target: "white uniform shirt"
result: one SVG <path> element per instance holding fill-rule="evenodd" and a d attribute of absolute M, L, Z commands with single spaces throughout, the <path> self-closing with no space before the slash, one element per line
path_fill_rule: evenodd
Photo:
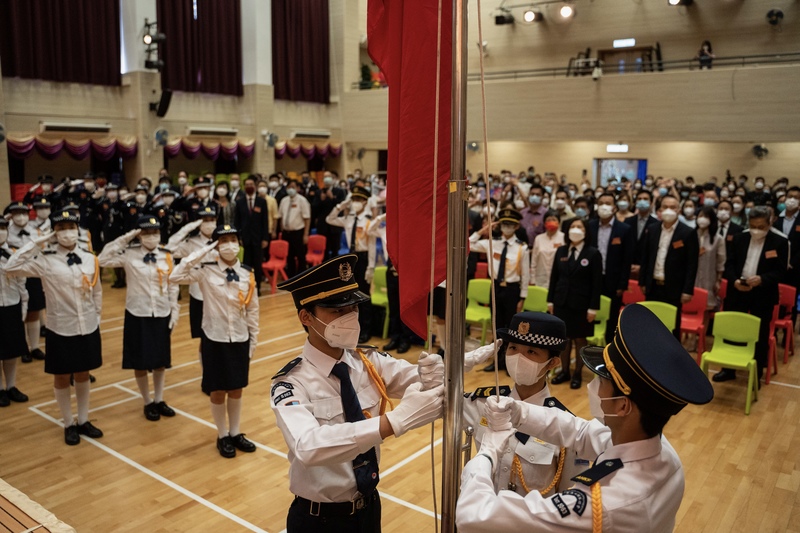
<path fill-rule="evenodd" d="M 515 235 L 507 239 L 503 237 L 494 240 L 492 245 L 494 257 L 489 272 L 490 277 L 494 279 L 499 270 L 500 260 L 504 246 L 508 242 L 508 248 L 506 254 L 506 262 L 504 274 L 504 281 L 508 283 L 520 283 L 520 299 L 526 298 L 530 276 L 530 262 L 527 244 L 522 242 Z M 489 254 L 489 239 L 481 239 L 476 231 L 470 237 L 470 251 Z"/>
<path fill-rule="evenodd" d="M 282 219 L 282 228 L 287 231 L 293 231 L 304 230 L 306 221 L 311 218 L 311 209 L 310 204 L 306 198 L 298 194 L 293 197 L 287 196 L 280 201 L 277 218 Z"/>
<path fill-rule="evenodd" d="M 352 234 L 354 223 L 356 226 L 356 241 L 355 252 L 368 252 L 368 266 L 374 266 L 376 258 L 376 237 L 371 217 L 367 207 L 358 215 L 349 211 L 349 205 L 338 204 L 326 217 L 326 223 L 332 226 L 343 227 L 348 247 L 351 247 Z M 342 217 L 338 216 L 348 208 L 347 214 Z M 385 225 L 383 234 L 385 235 Z"/>
<path fill-rule="evenodd" d="M 662 225 L 661 230 L 656 257 L 653 275 L 653 279 L 662 281 L 665 280 L 665 261 L 675 229 L 678 223 L 677 221 L 668 229 Z"/>
<path fill-rule="evenodd" d="M 169 238 L 166 248 L 171 251 L 173 257 L 178 258 L 188 257 L 190 254 L 212 242 L 210 238 L 205 237 L 202 233 L 198 233 L 190 237 L 186 236 L 193 230 L 184 231 L 185 228 L 183 228 Z M 203 302 L 203 296 L 197 283 L 190 283 L 189 288 L 190 297 Z M 218 253 L 216 249 L 209 252 L 205 259 L 209 261 L 215 261 L 219 258 Z"/>
<path fill-rule="evenodd" d="M 6 242 L 0 246 L 0 307 L 9 307 L 17 304 L 21 302 L 26 305 L 29 298 L 25 283 L 25 278 L 12 276 L 6 273 L 6 268 L 8 260 L 13 252 Z"/>
<path fill-rule="evenodd" d="M 9 220 L 7 242 L 10 247 L 19 250 L 26 244 L 41 235 L 35 224 L 29 222 L 23 227 L 18 226 Z"/>
<path fill-rule="evenodd" d="M 748 278 L 756 275 L 763 247 L 766 240 L 765 238 L 757 241 L 751 237 L 742 271 L 741 277 Z"/>
<path fill-rule="evenodd" d="M 29 223 L 34 226 L 38 230 L 40 235 L 47 233 L 52 230 L 52 226 L 49 218 L 41 219 L 37 218 Z"/>
<path fill-rule="evenodd" d="M 517 429 L 530 434 L 537 434 L 546 441 L 572 448 L 582 457 L 598 457 L 599 461 L 610 459 L 621 459 L 623 467 L 600 479 L 603 515 L 602 528 L 604 533 L 629 533 L 633 532 L 672 533 L 684 490 L 684 475 L 679 457 L 664 436 L 614 446 L 610 439 L 610 430 L 597 420 L 587 421 L 555 409 L 529 408 L 528 420 Z M 531 492 L 524 498 L 510 491 L 495 493 L 491 477 L 491 463 L 486 457 L 478 455 L 464 468 L 460 495 L 456 512 L 456 523 L 460 532 L 467 533 L 529 530 L 545 533 L 592 531 L 592 492 L 590 487 L 577 482 L 572 490 L 543 498 L 538 492 Z"/>
<path fill-rule="evenodd" d="M 372 418 L 352 423 L 345 422 L 339 378 L 330 374 L 337 360 L 317 350 L 307 340 L 299 361 L 287 374 L 273 378 L 271 391 L 273 410 L 289 450 L 289 488 L 293 494 L 317 502 L 348 502 L 355 498 L 357 491 L 352 462 L 358 455 L 374 447 L 380 460 L 380 393 L 369 376 L 359 355 L 346 349 L 340 361 L 349 366 L 351 380 L 358 397 L 361 408 L 370 414 Z M 389 398 L 401 398 L 407 386 L 419 381 L 417 366 L 372 350 L 365 353 L 385 383 Z"/>
<path fill-rule="evenodd" d="M 102 303 L 102 286 L 98 278 L 99 273 L 94 255 L 78 246 L 70 251 L 59 245 L 52 245 L 43 251 L 34 242 L 30 242 L 13 254 L 6 265 L 7 272 L 15 275 L 41 278 L 48 305 L 47 310 L 47 327 L 58 335 L 67 336 L 87 335 L 94 332 L 99 326 Z M 67 253 L 75 253 L 81 260 L 80 264 L 68 265 Z"/>
<path fill-rule="evenodd" d="M 203 296 L 203 313 L 202 328 L 205 335 L 212 341 L 225 343 L 250 341 L 251 356 L 257 342 L 259 305 L 258 297 L 255 293 L 255 282 L 252 270 L 244 267 L 237 261 L 233 266 L 229 266 L 221 260 L 205 262 L 198 265 L 203 258 L 197 250 L 180 263 L 174 270 L 170 278 L 170 283 L 197 282 Z M 232 268 L 239 277 L 239 281 L 228 281 L 228 268 Z"/>
<path fill-rule="evenodd" d="M 98 258 L 101 267 L 118 268 L 125 268 L 127 285 L 126 298 L 126 310 L 136 317 L 165 317 L 180 311 L 177 300 L 179 287 L 177 283 L 169 283 L 169 276 L 173 266 L 171 255 L 167 250 L 158 247 L 151 251 L 138 244 L 129 246 L 125 236 L 121 236 L 104 247 Z M 152 252 L 156 258 L 156 262 L 145 262 L 143 257 Z"/>
<path fill-rule="evenodd" d="M 531 255 L 531 268 L 530 279 L 535 285 L 546 288 L 549 288 L 550 279 L 556 250 L 565 243 L 565 234 L 559 230 L 551 238 L 546 232 L 538 235 L 534 238 L 533 249 Z"/>

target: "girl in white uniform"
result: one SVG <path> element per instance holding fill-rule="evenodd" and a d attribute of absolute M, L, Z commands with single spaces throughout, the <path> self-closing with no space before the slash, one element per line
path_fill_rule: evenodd
<path fill-rule="evenodd" d="M 29 398 L 16 387 L 16 369 L 17 361 L 21 355 L 29 353 L 25 335 L 24 318 L 26 313 L 28 301 L 28 293 L 25 287 L 25 279 L 11 276 L 5 275 L 5 266 L 13 251 L 7 244 L 8 228 L 8 221 L 0 216 L 0 331 L 3 341 L 0 345 L 0 379 L 5 378 L 0 383 L 0 407 L 6 407 L 12 402 L 27 402 Z"/>

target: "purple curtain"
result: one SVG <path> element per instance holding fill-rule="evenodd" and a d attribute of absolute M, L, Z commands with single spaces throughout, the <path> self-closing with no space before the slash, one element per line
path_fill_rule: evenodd
<path fill-rule="evenodd" d="M 165 67 L 161 74 L 162 88 L 190 92 L 200 92 L 243 96 L 242 75 L 241 23 L 240 0 L 197 0 L 197 15 L 196 19 L 192 0 L 157 0 L 158 30 L 166 35 L 166 42 L 159 46 L 159 58 L 165 62 Z"/>
<path fill-rule="evenodd" d="M 64 151 L 75 160 L 83 160 L 91 154 L 101 161 L 107 161 L 116 156 L 128 159 L 135 157 L 139 145 L 133 137 L 123 141 L 116 138 L 73 140 L 45 138 L 36 136 L 28 136 L 20 138 L 9 137 L 7 141 L 9 154 L 13 157 L 19 159 L 24 159 L 32 155 L 34 149 L 47 160 L 57 159 Z"/>
<path fill-rule="evenodd" d="M 116 86 L 121 85 L 120 42 L 120 11 L 119 0 L 1 0 L 0 5 L 0 56 L 3 77 L 13 77 Z"/>
<path fill-rule="evenodd" d="M 165 152 L 169 158 L 173 158 L 182 153 L 187 159 L 194 160 L 201 154 L 210 160 L 215 161 L 220 157 L 225 160 L 234 160 L 236 157 L 249 158 L 254 154 L 255 148 L 255 141 L 251 140 L 239 140 L 219 142 L 203 142 L 191 141 L 186 139 L 178 138 L 168 142 L 164 148 Z"/>
<path fill-rule="evenodd" d="M 328 0 L 272 0 L 272 38 L 273 60 L 273 81 L 275 89 L 275 98 L 283 100 L 329 103 L 330 92 L 329 20 Z"/>

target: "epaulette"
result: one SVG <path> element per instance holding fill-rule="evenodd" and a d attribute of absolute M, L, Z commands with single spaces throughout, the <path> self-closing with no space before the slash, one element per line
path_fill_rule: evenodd
<path fill-rule="evenodd" d="M 57 254 L 56 250 L 45 250 L 41 252 L 43 253 L 41 254 L 45 255 Z"/>
<path fill-rule="evenodd" d="M 92 251 L 87 248 L 79 247 L 79 249 L 87 253 L 88 254 L 94 255 Z"/>
<path fill-rule="evenodd" d="M 377 346 L 368 344 L 358 344 L 355 350 L 367 351 L 367 352 L 371 351 L 376 353 L 384 357 L 391 357 L 391 354 L 379 350 Z"/>
<path fill-rule="evenodd" d="M 205 262 L 200 262 L 201 266 L 204 265 L 215 265 L 218 263 L 215 261 L 207 261 Z"/>
<path fill-rule="evenodd" d="M 590 486 L 617 470 L 623 467 L 623 462 L 619 459 L 610 459 L 597 462 L 594 466 L 583 472 L 571 478 L 572 481 L 576 481 L 588 486 Z"/>
<path fill-rule="evenodd" d="M 554 397 L 549 397 L 544 400 L 543 406 L 547 407 L 556 408 L 575 416 L 567 407 Z"/>
<path fill-rule="evenodd" d="M 243 264 L 240 263 L 241 268 L 250 272 L 253 272 L 253 268 L 251 266 Z"/>
<path fill-rule="evenodd" d="M 299 364 L 301 363 L 303 357 L 297 357 L 289 362 L 272 377 L 273 380 L 286 375 Z"/>
<path fill-rule="evenodd" d="M 491 396 L 496 394 L 496 387 L 492 386 L 490 387 L 479 387 L 472 393 L 470 397 L 471 401 L 474 401 L 479 398 L 487 398 Z M 511 393 L 511 387 L 506 385 L 501 385 L 498 393 L 502 396 L 509 396 Z"/>
<path fill-rule="evenodd" d="M 128 248 L 141 248 L 141 243 L 139 242 L 133 242 L 128 245 Z"/>

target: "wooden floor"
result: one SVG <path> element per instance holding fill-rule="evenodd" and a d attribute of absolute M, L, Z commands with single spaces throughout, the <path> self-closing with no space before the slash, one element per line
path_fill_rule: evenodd
<path fill-rule="evenodd" d="M 92 418 L 106 436 L 94 442 L 85 439 L 76 447 L 65 446 L 52 391 L 52 379 L 43 373 L 41 361 L 19 366 L 18 386 L 32 401 L 0 409 L 0 477 L 82 532 L 284 531 L 286 512 L 292 498 L 288 490 L 286 448 L 269 405 L 270 376 L 299 353 L 304 337 L 288 293 L 262 296 L 259 345 L 251 364 L 251 381 L 244 395 L 242 429 L 259 447 L 256 453 L 229 460 L 219 457 L 214 445 L 216 436 L 206 396 L 200 392 L 197 342 L 189 338 L 188 299 L 183 299 L 183 316 L 173 337 L 173 368 L 167 373 L 166 401 L 177 410 L 178 416 L 155 423 L 145 420 L 132 372 L 120 370 L 124 291 L 109 288 L 106 280 L 102 326 L 104 367 L 94 372 L 98 380 L 91 393 Z M 686 493 L 678 515 L 676 531 L 688 533 L 713 532 L 800 532 L 800 355 L 780 364 L 772 385 L 763 387 L 749 417 L 744 414 L 744 379 L 715 385 L 716 398 L 709 406 L 689 406 L 666 427 L 666 434 L 681 456 L 686 473 Z M 430 428 L 421 428 L 399 439 L 389 439 L 382 447 L 383 531 L 390 532 L 434 531 L 431 487 Z M 585 390 L 573 391 L 564 384 L 551 389 L 575 414 L 589 417 Z M 476 370 L 466 376 L 467 389 L 494 383 L 493 376 Z M 436 471 L 439 478 L 441 446 L 436 446 Z M 416 348 L 404 356 L 415 362 L 420 349 Z M 436 440 L 441 437 L 441 422 L 436 425 Z"/>

